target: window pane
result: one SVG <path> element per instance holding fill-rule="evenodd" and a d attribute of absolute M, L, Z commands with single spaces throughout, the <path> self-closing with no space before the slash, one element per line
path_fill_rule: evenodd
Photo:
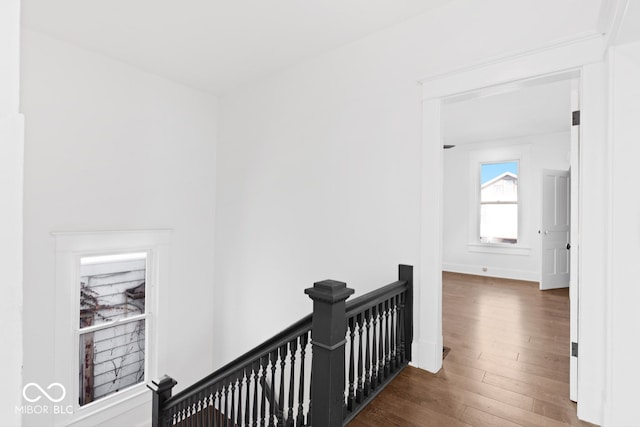
<path fill-rule="evenodd" d="M 92 257 L 82 257 L 80 268 L 80 303 L 79 324 L 80 328 L 101 324 L 119 319 L 141 314 L 145 312 L 146 255 L 146 253 Z"/>
<path fill-rule="evenodd" d="M 145 339 L 145 320 L 138 320 L 93 332 L 81 334 L 79 338 L 80 362 L 80 391 L 79 402 L 81 406 L 105 396 L 144 381 Z"/>
<path fill-rule="evenodd" d="M 518 161 L 490 163 L 481 164 L 480 213 L 480 241 L 486 243 L 517 243 L 518 233 Z"/>

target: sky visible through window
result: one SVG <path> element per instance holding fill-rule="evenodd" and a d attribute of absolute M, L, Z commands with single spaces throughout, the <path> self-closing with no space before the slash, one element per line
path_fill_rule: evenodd
<path fill-rule="evenodd" d="M 517 160 L 512 162 L 488 163 L 483 163 L 481 166 L 481 184 L 484 184 L 494 178 L 506 172 L 511 172 L 517 176 L 518 172 L 518 164 Z"/>

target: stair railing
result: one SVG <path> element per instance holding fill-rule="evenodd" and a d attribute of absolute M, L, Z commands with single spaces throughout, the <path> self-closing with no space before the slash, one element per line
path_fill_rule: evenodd
<path fill-rule="evenodd" d="M 152 427 L 184 426 L 223 427 L 233 426 L 336 427 L 346 425 L 410 362 L 413 337 L 413 267 L 404 265 L 399 265 L 399 280 L 348 302 L 345 302 L 354 291 L 341 282 L 329 280 L 316 283 L 305 291 L 313 301 L 313 313 L 303 318 L 278 334 L 225 366 L 173 396 L 172 389 L 178 382 L 166 375 L 148 386 L 153 390 Z"/>

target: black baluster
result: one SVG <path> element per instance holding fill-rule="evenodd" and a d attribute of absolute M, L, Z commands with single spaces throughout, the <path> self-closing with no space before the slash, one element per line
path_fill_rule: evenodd
<path fill-rule="evenodd" d="M 202 395 L 202 401 L 198 425 L 206 425 L 206 418 L 208 406 L 208 394 L 204 393 Z"/>
<path fill-rule="evenodd" d="M 312 388 L 313 380 L 313 370 L 312 368 L 310 371 L 309 393 L 310 398 L 309 399 L 309 407 L 307 415 L 307 424 L 311 424 L 312 419 L 313 405 Z M 313 354 L 313 346 L 311 346 L 311 357 Z M 313 364 L 312 367 L 313 368 Z"/>
<path fill-rule="evenodd" d="M 215 396 L 215 401 L 213 413 L 214 422 L 213 423 L 214 426 L 220 426 L 218 414 L 221 412 L 221 392 L 219 384 L 218 386 L 217 384 Z"/>
<path fill-rule="evenodd" d="M 243 406 L 243 401 L 242 397 L 245 380 L 244 375 L 244 370 L 242 370 L 239 377 L 238 382 L 238 402 L 237 413 L 236 420 L 237 418 L 236 426 L 243 426 L 243 414 L 242 410 Z"/>
<path fill-rule="evenodd" d="M 404 362 L 402 358 L 401 350 L 401 346 L 402 326 L 403 325 L 401 317 L 401 302 L 402 294 L 399 294 L 397 298 L 396 315 L 397 328 L 396 343 L 397 348 L 396 351 L 396 357 L 398 366 L 401 366 Z"/>
<path fill-rule="evenodd" d="M 295 384 L 295 360 L 297 349 L 297 337 L 289 342 L 290 352 L 290 381 L 289 385 L 288 414 L 286 423 L 287 427 L 294 427 L 294 406 Z"/>
<path fill-rule="evenodd" d="M 230 417 L 228 417 L 233 427 L 235 424 L 235 411 L 236 383 L 237 379 L 232 377 L 231 382 L 231 402 L 230 413 Z"/>
<path fill-rule="evenodd" d="M 397 352 L 398 352 L 397 358 L 400 365 L 404 365 L 404 315 L 403 311 L 404 306 L 403 299 L 404 292 L 398 295 L 398 315 L 396 320 L 398 323 L 398 348 Z"/>
<path fill-rule="evenodd" d="M 205 392 L 201 393 L 201 404 L 200 413 L 198 419 L 198 425 L 206 425 L 207 403 L 208 405 L 208 396 Z"/>
<path fill-rule="evenodd" d="M 184 415 L 184 421 L 185 427 L 188 427 L 190 418 L 191 410 L 191 405 L 190 401 L 187 401 L 185 404 Z"/>
<path fill-rule="evenodd" d="M 258 392 L 259 370 L 259 361 L 253 363 L 252 368 L 252 378 L 254 391 L 253 395 L 252 420 L 252 427 L 258 427 Z"/>
<path fill-rule="evenodd" d="M 361 403 L 363 401 L 364 389 L 363 361 L 363 333 L 364 329 L 363 318 L 363 314 L 361 313 L 357 315 L 358 337 L 358 368 L 357 385 L 357 389 L 356 398 L 358 403 Z"/>
<path fill-rule="evenodd" d="M 280 354 L 280 381 L 279 396 L 278 419 L 278 427 L 284 427 L 284 415 L 285 383 L 285 374 L 286 360 L 288 353 L 288 347 L 286 344 L 283 346 L 281 346 L 279 350 Z"/>
<path fill-rule="evenodd" d="M 370 350 L 371 328 L 371 310 L 365 310 L 365 333 L 366 331 L 365 342 L 366 349 L 365 358 L 365 378 L 364 395 L 367 396 L 369 395 L 371 388 L 371 354 Z"/>
<path fill-rule="evenodd" d="M 190 404 L 190 415 L 187 424 L 190 427 L 194 427 L 195 422 L 197 417 L 197 402 L 194 402 Z"/>
<path fill-rule="evenodd" d="M 244 422 L 240 425 L 249 426 L 250 424 L 250 414 L 251 416 L 250 407 L 251 381 L 251 366 L 247 365 L 244 370 L 245 384 L 246 385 L 245 389 L 244 410 L 243 416 Z"/>
<path fill-rule="evenodd" d="M 267 366 L 267 356 L 261 358 L 261 389 L 262 389 L 261 396 L 261 414 L 260 427 L 266 427 L 266 380 L 267 376 L 266 372 Z"/>
<path fill-rule="evenodd" d="M 202 425 L 204 422 L 203 418 L 205 410 L 203 409 L 205 408 L 204 403 L 204 392 L 200 392 L 199 394 L 198 392 L 196 399 L 197 399 L 197 403 L 195 404 L 196 410 L 196 415 L 194 418 L 193 424 L 196 425 Z"/>
<path fill-rule="evenodd" d="M 355 348 L 354 347 L 355 330 L 354 321 L 354 317 L 350 317 L 348 321 L 350 345 L 349 352 L 349 380 L 348 389 L 347 408 L 349 411 L 353 411 L 355 406 L 355 387 L 354 378 L 355 374 L 354 355 Z"/>
<path fill-rule="evenodd" d="M 229 392 L 229 388 L 230 384 L 228 384 L 226 378 L 224 381 L 224 404 L 223 411 L 221 411 L 221 421 L 220 425 L 225 427 L 227 426 L 228 412 L 227 410 L 228 406 Z"/>
<path fill-rule="evenodd" d="M 300 376 L 298 396 L 298 413 L 296 423 L 296 427 L 304 427 L 304 390 L 305 360 L 306 348 L 308 340 L 308 332 L 306 332 L 300 336 Z"/>
<path fill-rule="evenodd" d="M 373 327 L 371 332 L 372 334 L 372 356 L 371 360 L 372 365 L 371 388 L 372 390 L 376 388 L 378 382 L 377 371 L 378 364 L 377 361 L 377 322 L 377 305 L 372 308 L 372 319 Z"/>
<path fill-rule="evenodd" d="M 213 424 L 212 418 L 211 413 L 212 415 L 213 399 L 213 389 L 211 389 L 211 390 L 206 396 L 205 408 L 205 412 L 203 418 L 203 425 L 212 426 Z"/>
<path fill-rule="evenodd" d="M 390 349 L 391 357 L 390 366 L 391 372 L 394 372 L 396 367 L 396 340 L 395 342 L 396 332 L 395 313 L 396 307 L 395 300 L 395 296 L 390 299 Z"/>
<path fill-rule="evenodd" d="M 270 353 L 271 365 L 271 396 L 269 407 L 270 407 L 269 426 L 271 427 L 275 427 L 276 418 L 277 406 L 275 398 L 275 376 L 277 365 L 276 367 L 277 355 L 277 351 Z"/>
<path fill-rule="evenodd" d="M 385 377 L 384 367 L 385 363 L 384 348 L 384 338 L 385 326 L 384 321 L 385 315 L 383 303 L 378 304 L 379 320 L 379 332 L 378 355 L 378 383 L 382 384 Z"/>
<path fill-rule="evenodd" d="M 221 389 L 222 396 L 221 397 L 221 401 L 222 405 L 218 414 L 218 425 L 221 427 L 225 427 L 226 425 L 225 419 L 224 417 L 226 413 L 226 406 L 227 392 L 226 387 L 223 383 L 223 385 Z"/>
<path fill-rule="evenodd" d="M 389 377 L 390 359 L 390 343 L 389 334 L 390 330 L 389 325 L 389 314 L 390 309 L 389 304 L 389 300 L 384 301 L 385 331 L 385 364 L 384 368 L 385 372 L 385 378 Z"/>
<path fill-rule="evenodd" d="M 401 366 L 403 363 L 401 352 L 401 335 L 402 331 L 401 312 L 400 303 L 401 305 L 401 293 L 396 298 L 396 361 L 397 367 Z"/>
<path fill-rule="evenodd" d="M 207 412 L 206 416 L 205 425 L 209 426 L 213 426 L 214 424 L 214 420 L 213 416 L 215 408 L 214 395 L 215 397 L 215 390 L 212 389 L 211 393 L 208 398 Z"/>

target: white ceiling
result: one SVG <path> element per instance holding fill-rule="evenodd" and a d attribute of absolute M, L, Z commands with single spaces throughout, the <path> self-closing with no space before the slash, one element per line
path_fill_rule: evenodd
<path fill-rule="evenodd" d="M 452 0 L 240 0 L 110 0 L 106 1 L 78 0 L 22 0 L 23 26 L 89 49 L 138 67 L 212 93 L 220 93 L 231 89 L 243 82 L 256 78 L 357 39 L 446 3 Z"/>
<path fill-rule="evenodd" d="M 443 105 L 442 115 L 444 144 L 458 145 L 503 139 L 509 139 L 535 135 L 569 131 L 571 126 L 570 79 L 526 87 L 500 94 L 447 103 Z"/>

